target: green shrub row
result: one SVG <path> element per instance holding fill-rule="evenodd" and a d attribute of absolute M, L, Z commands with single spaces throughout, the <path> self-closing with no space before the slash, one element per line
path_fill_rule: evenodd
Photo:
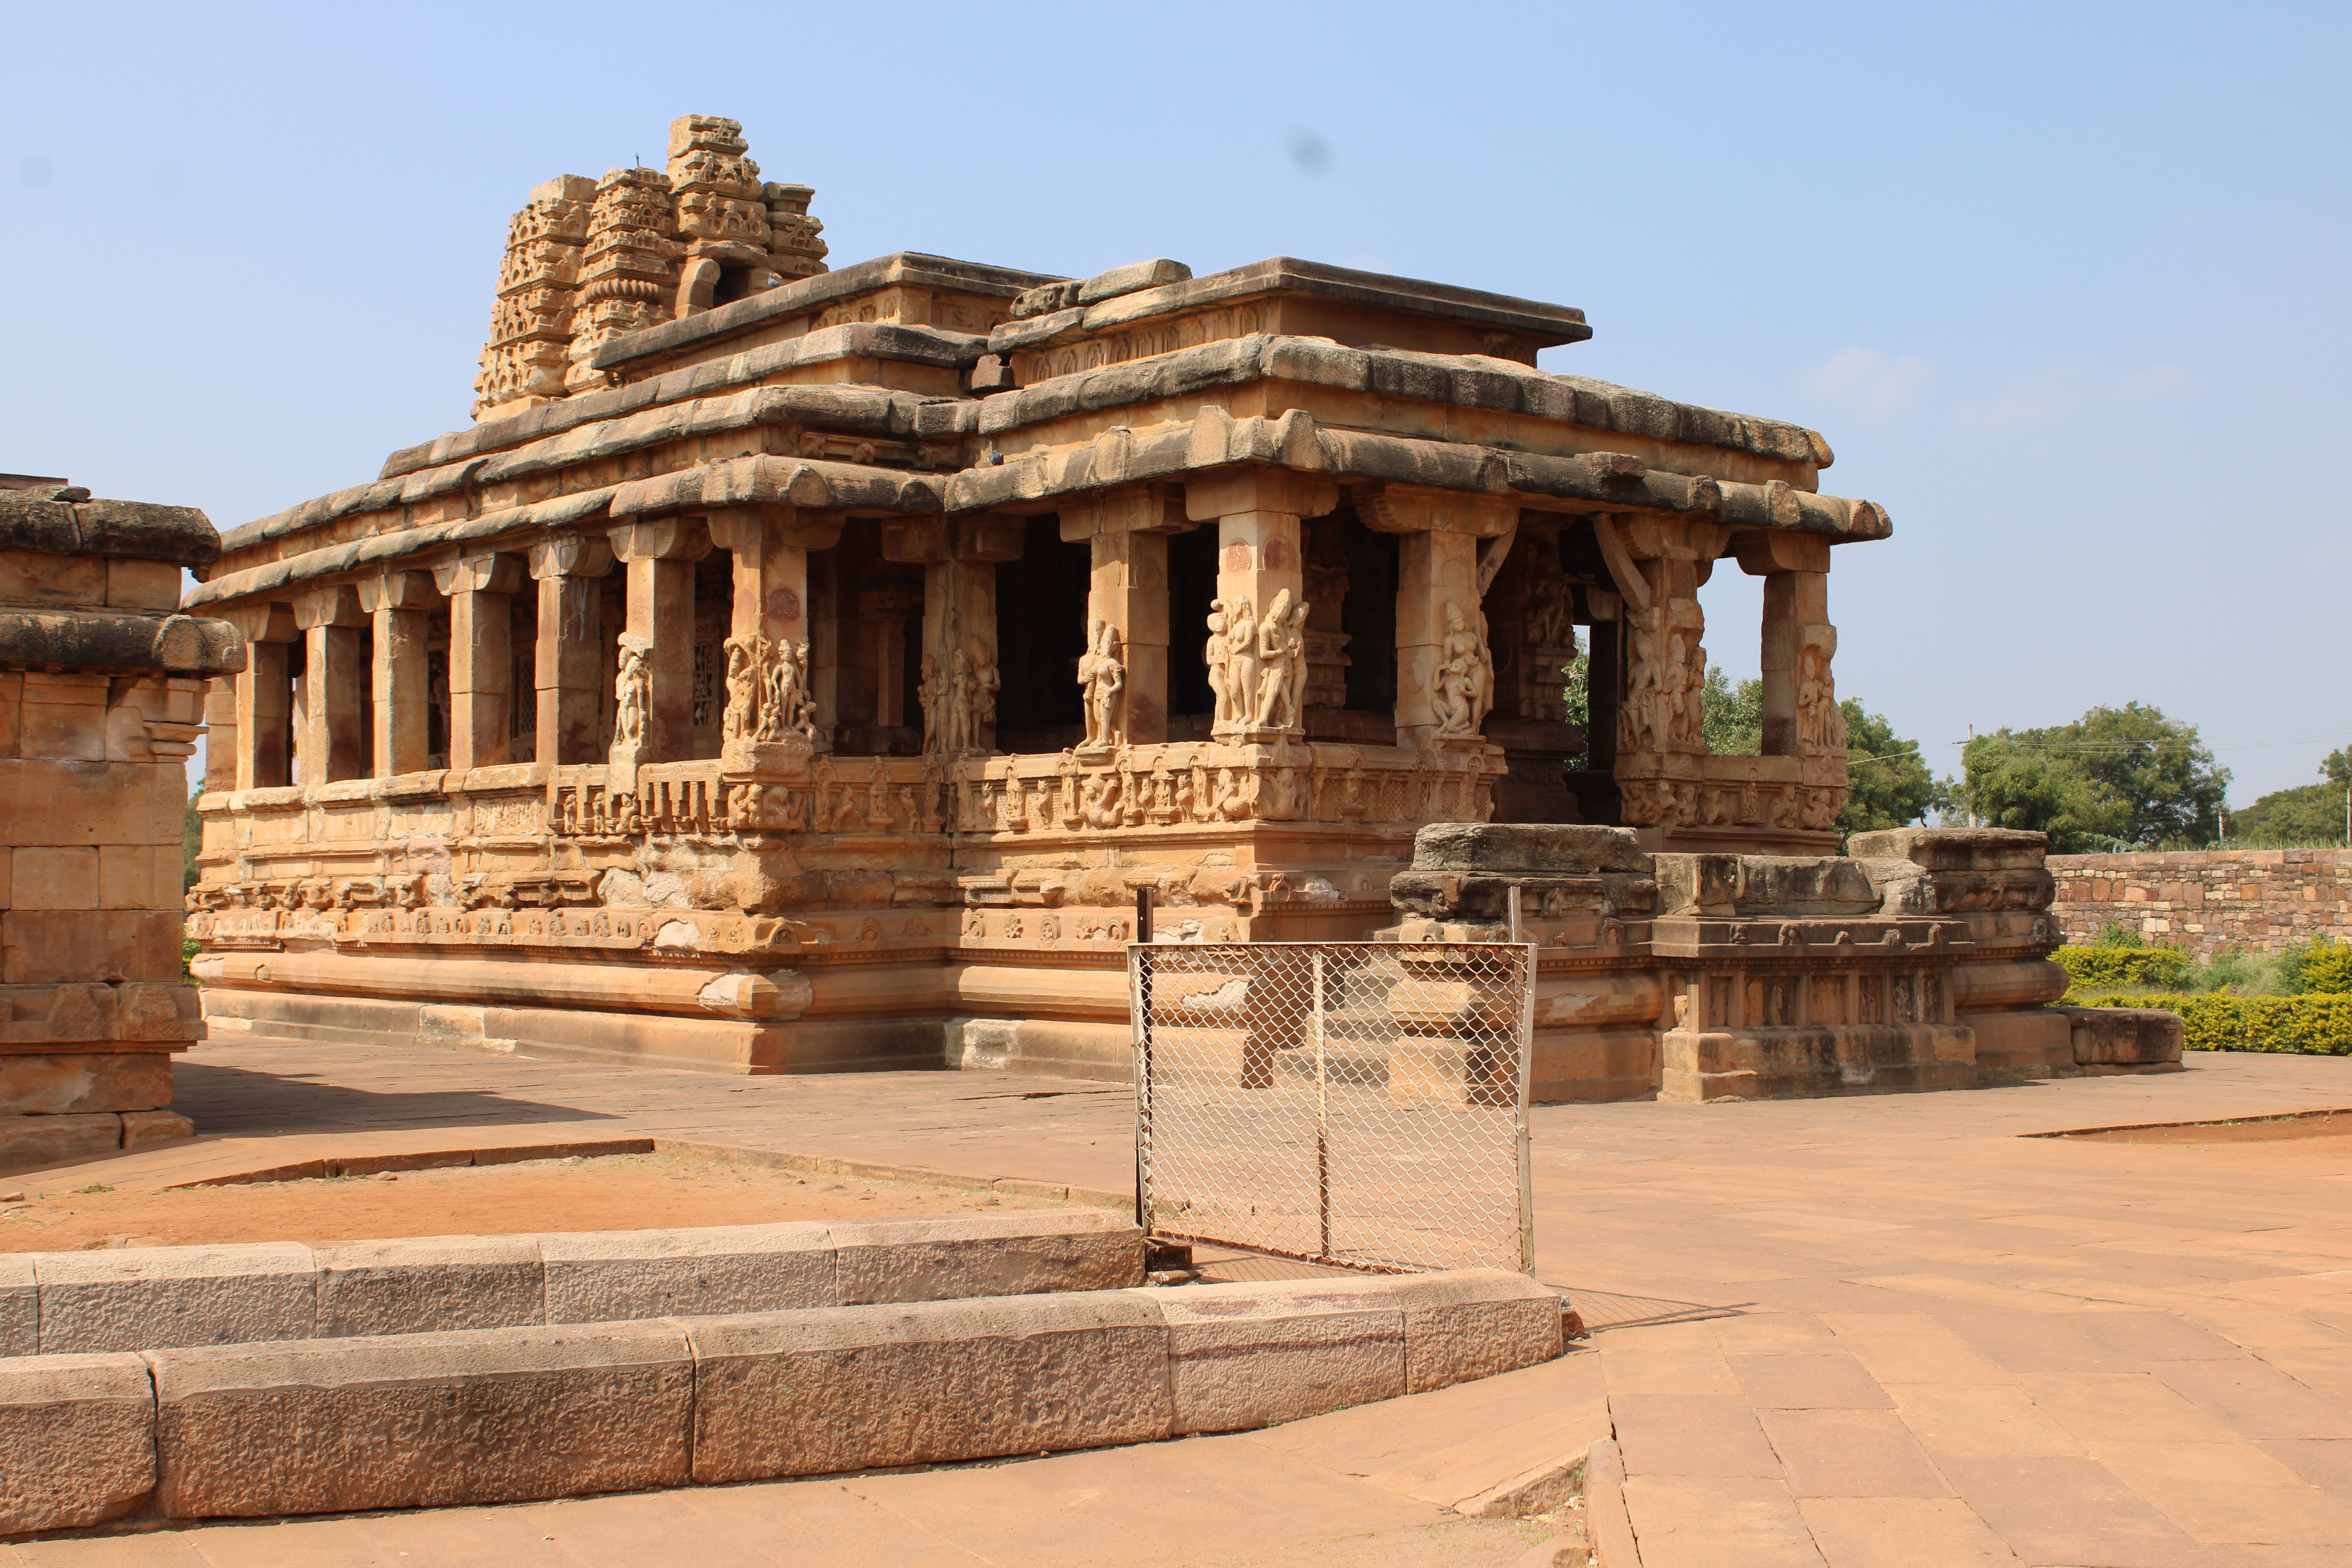
<path fill-rule="evenodd" d="M 2352 994 L 2309 994 L 2286 997 L 2169 994 L 2141 996 L 2109 995 L 2088 1000 L 2083 1005 L 2155 1008 L 2175 1012 L 2184 1019 L 2187 1050 L 2226 1050 L 2352 1056 Z"/>
<path fill-rule="evenodd" d="M 2065 969 L 2075 986 L 2125 984 L 2178 984 L 2194 966 L 2191 955 L 2180 950 L 2159 947 L 2135 947 L 2105 944 L 2060 947 L 2051 957 Z"/>

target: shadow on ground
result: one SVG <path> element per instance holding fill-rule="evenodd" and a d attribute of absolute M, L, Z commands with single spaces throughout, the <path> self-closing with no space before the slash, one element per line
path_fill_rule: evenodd
<path fill-rule="evenodd" d="M 298 1132 L 378 1126 L 427 1127 L 438 1124 L 515 1124 L 602 1121 L 625 1119 L 609 1113 L 512 1097 L 479 1089 L 375 1091 L 301 1073 L 269 1073 L 183 1058 L 174 1069 L 174 1109 L 192 1119 L 203 1133 Z"/>

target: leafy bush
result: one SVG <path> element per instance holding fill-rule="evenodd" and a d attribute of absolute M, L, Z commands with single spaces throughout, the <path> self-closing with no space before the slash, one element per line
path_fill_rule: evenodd
<path fill-rule="evenodd" d="M 2175 1012 L 2184 1019 L 2186 1049 L 2352 1056 L 2352 994 L 2315 994 L 2285 997 L 2169 994 L 2140 996 L 2106 995 L 2082 1004 L 2094 1006 L 2152 1007 Z"/>
<path fill-rule="evenodd" d="M 2194 966 L 2190 954 L 2173 949 L 2103 944 L 2061 947 L 2051 956 L 2065 969 L 2075 987 L 2136 983 L 2179 989 Z"/>
<path fill-rule="evenodd" d="M 2319 934 L 2306 943 L 2292 943 L 2281 955 L 2281 972 L 2291 993 L 2312 993 L 2333 994 L 2352 993 L 2352 944 Z"/>

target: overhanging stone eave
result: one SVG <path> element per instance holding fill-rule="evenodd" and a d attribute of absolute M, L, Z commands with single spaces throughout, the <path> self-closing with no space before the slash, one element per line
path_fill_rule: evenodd
<path fill-rule="evenodd" d="M 1055 499 L 1155 480 L 1196 481 L 1213 470 L 1243 463 L 1287 468 L 1348 483 L 1391 483 L 1517 499 L 1536 510 L 1696 517 L 1737 529 L 1789 530 L 1847 541 L 1886 537 L 1892 523 L 1875 503 L 1799 490 L 1784 483 L 1750 484 L 1654 469 L 1622 453 L 1552 458 L 1483 447 L 1319 426 L 1306 411 L 1294 409 L 1277 418 L 1233 418 L 1213 405 L 1192 419 L 1133 429 L 1116 427 L 1082 445 L 1030 453 L 961 471 L 947 482 L 948 510 L 1049 510 Z"/>
<path fill-rule="evenodd" d="M 647 358 L 657 358 L 726 341 L 730 337 L 863 293 L 896 286 L 912 285 L 1011 299 L 1030 289 L 1064 279 L 1056 277 L 918 252 L 898 252 L 810 277 L 685 318 L 619 335 L 600 345 L 592 363 L 594 368 L 610 369 Z"/>
<path fill-rule="evenodd" d="M 231 573 L 194 586 L 183 596 L 183 609 L 229 604 L 347 574 L 355 578 L 446 547 L 473 545 L 517 551 L 551 532 L 584 525 L 604 515 L 617 487 L 605 487 L 471 517 L 373 534 Z"/>

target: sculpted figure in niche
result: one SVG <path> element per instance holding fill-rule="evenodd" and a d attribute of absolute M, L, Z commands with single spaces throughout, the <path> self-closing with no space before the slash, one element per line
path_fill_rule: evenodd
<path fill-rule="evenodd" d="M 1555 565 L 1549 565 L 1536 575 L 1530 586 L 1530 602 L 1526 624 L 1528 644 L 1537 648 L 1566 648 L 1573 646 L 1571 587 L 1568 577 Z"/>
<path fill-rule="evenodd" d="M 1808 626 L 1798 651 L 1798 679 L 1796 700 L 1799 737 L 1802 749 L 1809 753 L 1845 751 L 1847 743 L 1844 718 L 1835 698 L 1832 661 L 1835 646 L 1835 630 L 1826 625 Z"/>
<path fill-rule="evenodd" d="M 923 721 L 922 748 L 926 753 L 935 753 L 942 749 L 945 738 L 941 731 L 941 706 L 944 695 L 937 658 L 927 654 L 921 660 L 918 696 Z"/>
<path fill-rule="evenodd" d="M 1214 729 L 1245 728 L 1250 722 L 1258 690 L 1257 624 L 1246 597 L 1220 602 L 1226 623 L 1222 649 L 1213 653 L 1212 668 L 1223 667 L 1224 673 Z"/>
<path fill-rule="evenodd" d="M 765 668 L 765 700 L 758 727 L 758 737 L 764 741 L 780 740 L 788 732 L 814 739 L 815 731 L 814 702 L 807 682 L 808 643 L 788 639 L 780 644 L 770 644 L 762 637 L 761 652 Z"/>
<path fill-rule="evenodd" d="M 1493 704 L 1494 671 L 1482 613 L 1475 628 L 1457 601 L 1448 601 L 1444 610 L 1447 630 L 1440 650 L 1434 694 L 1438 720 L 1437 733 L 1447 738 L 1475 735 Z"/>
<path fill-rule="evenodd" d="M 1001 689 L 1001 679 L 992 650 L 976 644 L 972 655 L 974 696 L 974 708 L 970 744 L 976 749 L 981 748 L 985 729 L 995 723 L 997 695 Z"/>
<path fill-rule="evenodd" d="M 1279 592 L 1258 629 L 1256 651 L 1259 672 L 1252 726 L 1263 729 L 1286 729 L 1297 727 L 1306 676 L 1305 626 L 1309 605 L 1303 599 L 1293 608 L 1287 588 Z"/>
<path fill-rule="evenodd" d="M 1221 726 L 1229 722 L 1231 710 L 1228 629 L 1229 626 L 1223 599 L 1213 600 L 1207 619 L 1208 637 L 1204 647 L 1204 661 L 1213 700 L 1213 725 Z"/>
<path fill-rule="evenodd" d="M 756 637 L 730 637 L 725 642 L 727 663 L 725 679 L 728 700 L 722 721 L 722 737 L 727 740 L 745 738 L 756 729 L 761 681 Z"/>
<path fill-rule="evenodd" d="M 652 648 L 645 638 L 625 633 L 619 638 L 618 670 L 615 686 L 615 744 L 641 745 L 650 705 L 650 669 L 646 659 Z"/>
<path fill-rule="evenodd" d="M 1096 620 L 1089 624 L 1087 647 L 1077 662 L 1077 680 L 1082 689 L 1086 732 L 1085 744 L 1087 749 L 1109 748 L 1118 743 L 1115 719 L 1118 701 L 1124 684 L 1124 668 L 1117 656 L 1117 628 L 1105 621 Z"/>

